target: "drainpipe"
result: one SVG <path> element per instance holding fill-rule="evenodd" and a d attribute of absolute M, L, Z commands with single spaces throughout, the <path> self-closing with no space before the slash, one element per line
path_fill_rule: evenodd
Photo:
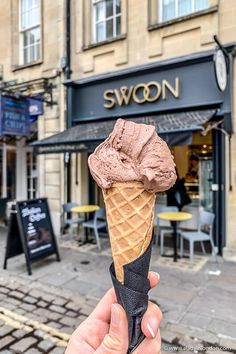
<path fill-rule="evenodd" d="M 70 80 L 72 71 L 71 70 L 71 0 L 66 0 L 66 59 L 65 76 L 66 80 Z M 67 179 L 66 188 L 67 202 L 71 202 L 71 182 L 70 184 L 71 178 L 71 154 L 67 153 L 65 157 L 66 171 L 66 181 Z M 71 93 L 71 87 L 67 85 L 66 92 L 66 127 L 67 129 L 71 127 L 71 117 L 69 113 L 71 109 L 70 104 L 72 103 L 70 99 Z"/>

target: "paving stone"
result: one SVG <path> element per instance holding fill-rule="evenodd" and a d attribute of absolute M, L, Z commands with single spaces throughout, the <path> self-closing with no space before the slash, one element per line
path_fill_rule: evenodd
<path fill-rule="evenodd" d="M 18 291 L 23 292 L 21 293 L 28 294 L 30 290 L 30 288 L 29 287 L 24 285 L 25 286 L 20 286 L 18 289 Z"/>
<path fill-rule="evenodd" d="M 225 322 L 221 320 L 215 319 L 214 318 L 210 324 L 209 324 L 208 328 L 210 331 L 219 335 L 220 334 L 226 336 L 231 337 L 236 339 L 236 324 L 234 323 L 229 322 Z"/>
<path fill-rule="evenodd" d="M 41 354 L 42 352 L 35 348 L 31 348 L 24 353 L 25 354 Z"/>
<path fill-rule="evenodd" d="M 70 302 L 65 305 L 65 306 L 68 310 L 72 310 L 77 312 L 78 311 L 82 308 L 81 307 L 78 303 L 72 302 Z"/>
<path fill-rule="evenodd" d="M 62 306 L 63 306 L 69 301 L 67 299 L 61 298 L 57 298 L 55 299 L 54 299 L 52 303 L 55 305 Z"/>
<path fill-rule="evenodd" d="M 22 329 L 19 329 L 15 331 L 11 334 L 15 337 L 15 338 L 20 339 L 24 337 L 24 336 L 28 334 L 28 332 L 26 332 L 26 331 Z"/>
<path fill-rule="evenodd" d="M 48 303 L 42 300 L 38 302 L 37 305 L 37 306 L 45 308 L 48 306 Z"/>
<path fill-rule="evenodd" d="M 34 332 L 34 334 L 35 336 L 40 338 L 44 338 L 44 337 L 46 334 L 46 332 L 42 330 L 38 329 Z"/>
<path fill-rule="evenodd" d="M 34 311 L 37 307 L 34 305 L 23 303 L 19 306 L 22 308 L 22 309 L 28 312 L 30 312 Z"/>
<path fill-rule="evenodd" d="M 71 327 L 65 326 L 61 328 L 60 327 L 60 332 L 68 334 L 72 334 L 75 330 L 76 329 Z"/>
<path fill-rule="evenodd" d="M 92 306 L 88 304 L 86 303 L 82 305 L 81 308 L 80 312 L 83 314 L 88 316 L 93 310 L 95 306 L 96 305 Z"/>
<path fill-rule="evenodd" d="M 8 288 L 12 290 L 17 290 L 15 289 L 19 288 L 19 284 L 15 281 L 9 283 L 5 286 Z"/>
<path fill-rule="evenodd" d="M 77 317 L 78 315 L 76 312 L 72 311 L 67 311 L 66 314 L 66 316 L 73 317 Z"/>
<path fill-rule="evenodd" d="M 8 349 L 9 344 L 13 342 L 15 339 L 16 338 L 12 338 L 14 337 L 7 335 L 9 336 L 6 336 L 1 339 L 0 340 L 0 349 L 4 349 L 6 346 Z"/>
<path fill-rule="evenodd" d="M 47 323 L 47 326 L 51 327 L 55 329 L 60 329 L 62 326 L 63 325 L 57 322 L 51 321 Z"/>
<path fill-rule="evenodd" d="M 226 347 L 230 350 L 233 351 L 235 351 L 236 353 L 236 340 L 235 340 L 228 338 L 221 338 L 219 344 L 221 345 L 219 346 Z"/>
<path fill-rule="evenodd" d="M 164 328 L 165 329 L 161 329 L 161 337 L 164 342 L 169 343 L 170 343 L 170 344 L 175 342 L 177 337 L 176 334 L 176 333 L 169 331 Z"/>
<path fill-rule="evenodd" d="M 55 321 L 59 320 L 62 316 L 61 314 L 54 312 L 50 312 L 49 317 L 50 320 L 54 320 Z"/>
<path fill-rule="evenodd" d="M 80 316 L 76 319 L 77 322 L 76 326 L 77 326 L 83 322 L 83 321 L 87 319 L 87 316 L 82 315 L 78 315 Z"/>
<path fill-rule="evenodd" d="M 42 341 L 38 344 L 38 348 L 42 350 L 42 351 L 47 353 L 47 352 L 55 346 L 55 343 L 49 338 L 47 339 L 46 339 Z"/>
<path fill-rule="evenodd" d="M 78 326 L 78 321 L 79 323 L 78 319 L 73 318 L 65 316 L 66 317 L 62 317 L 59 322 L 66 326 L 72 327 L 77 326 Z"/>
<path fill-rule="evenodd" d="M 18 300 L 13 298 L 7 297 L 6 302 L 13 305 L 18 306 L 21 304 L 21 301 Z"/>
<path fill-rule="evenodd" d="M 25 295 L 25 294 L 21 292 L 14 290 L 16 291 L 11 291 L 10 294 L 7 294 L 10 296 L 21 300 Z"/>
<path fill-rule="evenodd" d="M 1 354 L 12 354 L 12 352 L 8 350 L 2 350 L 4 351 L 0 351 Z"/>
<path fill-rule="evenodd" d="M 23 315 L 27 312 L 21 308 L 16 308 L 15 307 L 14 312 L 20 315 Z"/>
<path fill-rule="evenodd" d="M 45 301 L 50 303 L 54 300 L 55 296 L 48 294 L 42 294 L 41 298 Z"/>
<path fill-rule="evenodd" d="M 24 338 L 19 341 L 11 346 L 10 349 L 14 350 L 18 353 L 23 353 L 33 345 L 37 343 L 37 339 L 33 337 L 26 337 L 28 338 Z"/>
<path fill-rule="evenodd" d="M 34 289 L 30 291 L 29 294 L 31 296 L 38 299 L 41 298 L 42 293 L 36 289 Z"/>
<path fill-rule="evenodd" d="M 61 314 L 64 314 L 66 311 L 66 309 L 60 306 L 54 305 L 52 305 L 48 308 L 50 308 L 50 310 L 57 312 Z"/>
<path fill-rule="evenodd" d="M 0 321 L 0 326 L 4 325 L 5 323 L 1 318 Z"/>
<path fill-rule="evenodd" d="M 204 329 L 208 327 L 208 326 L 211 321 L 211 319 L 208 315 L 208 317 L 196 314 L 197 313 L 186 313 L 184 317 L 182 318 L 181 323 L 188 327 L 193 327 L 200 328 Z"/>
<path fill-rule="evenodd" d="M 194 336 L 199 339 L 203 341 L 211 344 L 215 344 L 219 343 L 219 339 L 216 334 L 212 333 L 208 331 L 201 331 L 197 330 L 197 332 L 196 329 L 194 332 Z"/>
<path fill-rule="evenodd" d="M 11 310 L 15 309 L 15 305 L 11 304 L 7 302 L 3 301 L 2 303 L 1 301 L 1 307 L 5 308 L 6 309 Z"/>
<path fill-rule="evenodd" d="M 0 293 L 4 294 L 8 294 L 10 291 L 10 290 L 4 287 L 1 287 L 0 285 Z"/>
<path fill-rule="evenodd" d="M 58 348 L 54 348 L 51 352 L 50 350 L 49 354 L 64 354 L 65 352 L 65 348 L 61 347 L 56 347 Z"/>
<path fill-rule="evenodd" d="M 39 301 L 37 299 L 31 296 L 26 296 L 25 298 L 24 296 L 24 301 L 30 304 L 35 304 Z"/>
<path fill-rule="evenodd" d="M 0 327 L 0 338 L 5 336 L 6 335 L 10 333 L 14 330 L 13 328 L 7 325 L 3 325 L 5 326 Z"/>

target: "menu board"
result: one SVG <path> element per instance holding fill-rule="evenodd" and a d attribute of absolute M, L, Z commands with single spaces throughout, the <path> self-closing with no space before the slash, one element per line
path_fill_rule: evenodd
<path fill-rule="evenodd" d="M 26 261 L 29 274 L 32 274 L 31 269 L 31 262 L 38 259 L 48 256 L 55 253 L 59 262 L 60 258 L 56 240 L 53 229 L 47 200 L 45 197 L 40 199 L 23 201 L 16 203 L 16 211 L 12 211 L 9 226 L 4 267 L 6 269 L 7 259 L 19 254 L 20 253 L 25 253 Z M 17 246 L 17 252 L 15 248 L 16 244 L 16 240 L 21 247 Z"/>

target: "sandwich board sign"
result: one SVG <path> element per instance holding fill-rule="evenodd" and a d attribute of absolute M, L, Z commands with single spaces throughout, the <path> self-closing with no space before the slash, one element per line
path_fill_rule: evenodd
<path fill-rule="evenodd" d="M 46 198 L 42 198 L 38 199 L 16 202 L 16 206 L 12 209 L 9 223 L 6 249 L 3 269 L 6 269 L 8 259 L 24 253 L 25 255 L 26 263 L 29 276 L 32 274 L 31 263 L 38 260 L 53 254 L 56 254 L 57 261 L 60 261 L 60 257 L 55 235 L 53 229 L 49 210 L 48 203 Z"/>

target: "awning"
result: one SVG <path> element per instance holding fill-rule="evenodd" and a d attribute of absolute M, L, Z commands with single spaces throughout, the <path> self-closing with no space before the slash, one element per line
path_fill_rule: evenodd
<path fill-rule="evenodd" d="M 35 152 L 39 154 L 74 152 L 92 152 L 100 142 L 107 138 L 113 129 L 116 120 L 111 119 L 111 120 L 82 123 L 55 135 L 49 137 L 35 142 L 30 145 L 34 147 Z M 204 110 L 200 111 L 193 111 L 178 113 L 132 118 L 127 119 L 140 123 L 149 124 L 154 125 L 159 135 L 167 142 L 169 146 L 183 145 L 191 143 L 192 132 L 204 130 L 203 126 L 216 114 L 216 110 Z"/>

